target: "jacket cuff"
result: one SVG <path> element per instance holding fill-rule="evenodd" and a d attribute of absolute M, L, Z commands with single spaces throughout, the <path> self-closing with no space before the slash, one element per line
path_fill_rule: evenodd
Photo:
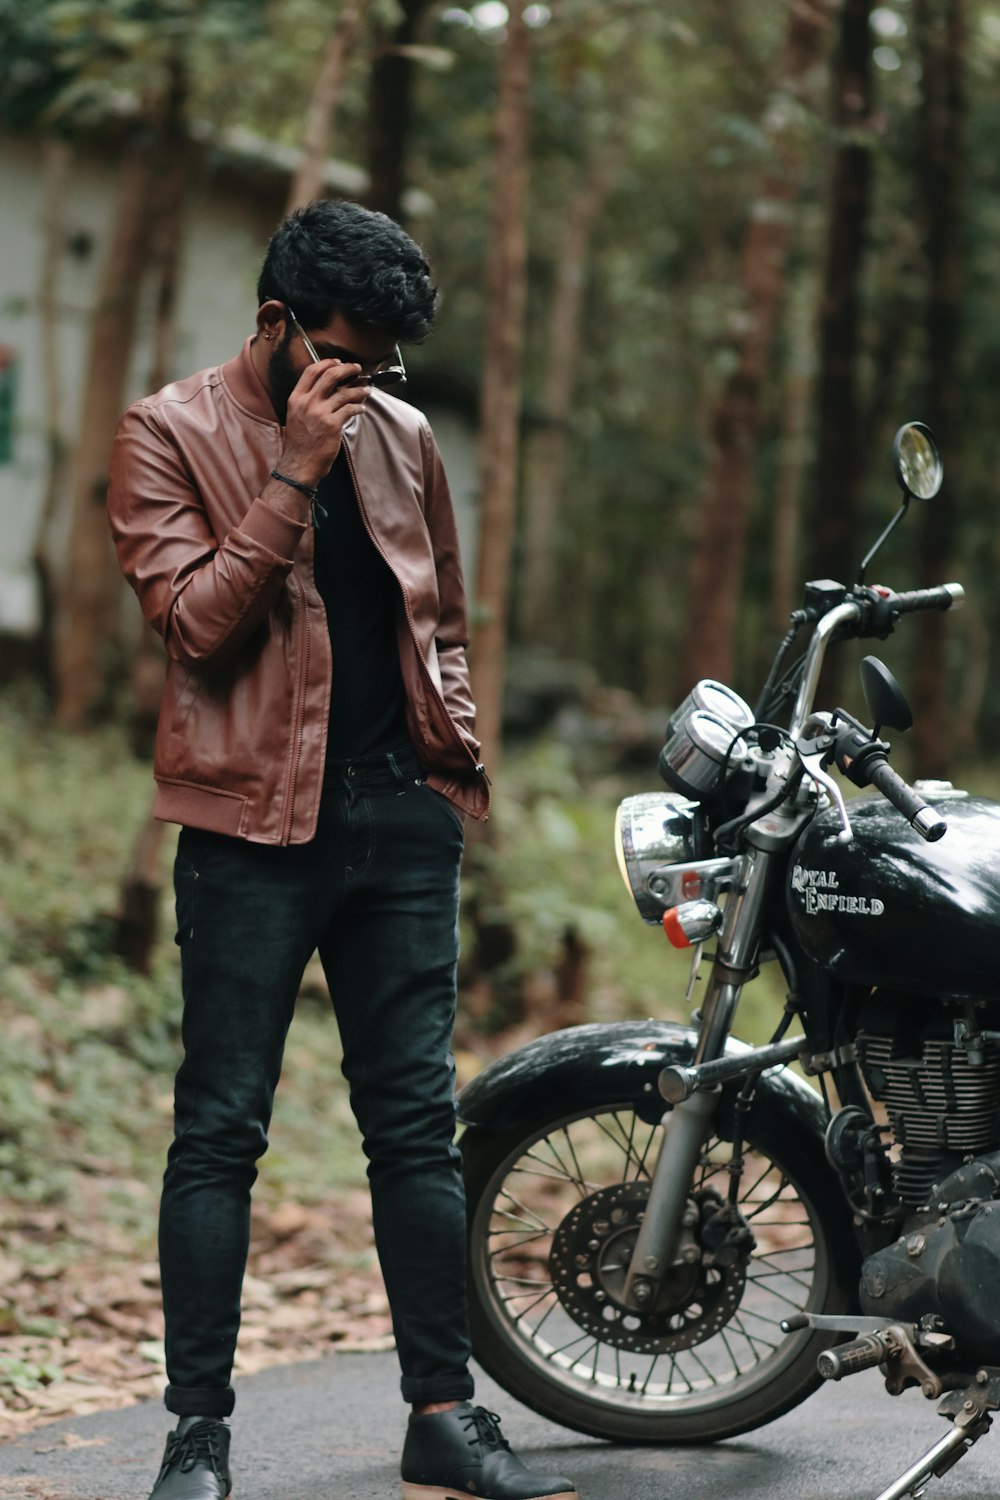
<path fill-rule="evenodd" d="M 267 504 L 264 500 L 256 498 L 238 529 L 258 542 L 273 554 L 291 562 L 309 523 L 298 522 Z"/>

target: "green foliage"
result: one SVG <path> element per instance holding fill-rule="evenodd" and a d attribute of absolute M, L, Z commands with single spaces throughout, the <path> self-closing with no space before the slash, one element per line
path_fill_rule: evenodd
<path fill-rule="evenodd" d="M 60 1379 L 62 1372 L 58 1365 L 49 1361 L 35 1362 L 16 1355 L 2 1355 L 0 1359 L 0 1387 L 6 1386 L 15 1392 L 29 1392 L 43 1386 L 51 1384 Z"/>
<path fill-rule="evenodd" d="M 6 120 L 18 127 L 41 123 L 67 130 L 100 120 L 123 105 L 130 95 L 135 109 L 151 110 L 168 89 L 172 69 L 180 63 L 197 84 L 223 62 L 238 67 L 241 45 L 261 33 L 264 17 L 264 0 L 0 0 L 0 95 Z"/>

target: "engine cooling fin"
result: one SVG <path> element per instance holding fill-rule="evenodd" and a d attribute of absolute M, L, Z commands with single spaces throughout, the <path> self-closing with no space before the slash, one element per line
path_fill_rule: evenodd
<path fill-rule="evenodd" d="M 900 1151 L 894 1170 L 896 1189 L 904 1203 L 915 1208 L 926 1203 L 933 1187 L 969 1157 L 983 1153 L 996 1143 L 1000 1118 L 1000 1049 L 988 1044 L 977 1063 L 970 1063 L 969 1053 L 940 1032 L 951 1023 L 939 1014 L 931 1026 L 893 1033 L 861 1029 L 857 1037 L 859 1061 L 871 1096 L 885 1105 L 894 1140 Z"/>

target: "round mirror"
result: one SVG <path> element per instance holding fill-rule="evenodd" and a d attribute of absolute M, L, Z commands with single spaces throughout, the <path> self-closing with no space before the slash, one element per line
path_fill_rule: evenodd
<path fill-rule="evenodd" d="M 934 497 L 940 489 L 943 479 L 943 466 L 939 449 L 933 434 L 927 426 L 918 422 L 911 422 L 900 427 L 895 436 L 893 453 L 896 474 L 901 486 L 908 496 L 926 500 Z"/>

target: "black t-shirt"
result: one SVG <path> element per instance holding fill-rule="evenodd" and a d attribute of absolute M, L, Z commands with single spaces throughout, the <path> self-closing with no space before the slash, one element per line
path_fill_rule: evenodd
<path fill-rule="evenodd" d="M 342 450 L 319 488 L 315 542 L 315 580 L 326 610 L 332 650 L 332 688 L 327 760 L 351 759 L 404 746 L 408 740 L 405 718 L 405 697 L 399 661 L 396 627 L 400 598 L 399 584 L 366 532 L 345 454 Z"/>

